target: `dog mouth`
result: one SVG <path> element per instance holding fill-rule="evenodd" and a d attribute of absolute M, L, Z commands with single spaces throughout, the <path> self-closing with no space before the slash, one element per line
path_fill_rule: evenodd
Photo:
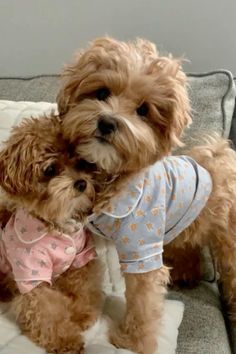
<path fill-rule="evenodd" d="M 98 135 L 95 135 L 96 140 L 100 143 L 105 144 L 110 144 L 111 143 L 108 139 L 108 138 Z"/>

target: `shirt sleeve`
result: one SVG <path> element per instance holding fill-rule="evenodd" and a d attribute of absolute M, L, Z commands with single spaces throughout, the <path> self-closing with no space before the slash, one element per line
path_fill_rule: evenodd
<path fill-rule="evenodd" d="M 94 221 L 93 225 L 98 232 L 99 233 L 111 239 L 115 242 L 122 271 L 128 273 L 142 273 L 161 268 L 163 264 L 162 256 L 163 250 L 163 241 L 165 230 L 165 214 L 164 210 L 154 206 L 151 211 L 146 212 L 139 208 L 136 208 L 131 214 L 124 218 L 117 218 L 106 215 L 103 214 Z"/>
<path fill-rule="evenodd" d="M 11 265 L 14 278 L 21 293 L 26 293 L 30 291 L 41 283 L 44 282 L 51 284 L 52 272 L 52 261 L 50 256 L 47 250 L 42 247 L 38 247 L 37 244 L 33 245 L 19 245 L 15 248 L 10 246 L 7 250 L 8 255 L 8 259 Z"/>

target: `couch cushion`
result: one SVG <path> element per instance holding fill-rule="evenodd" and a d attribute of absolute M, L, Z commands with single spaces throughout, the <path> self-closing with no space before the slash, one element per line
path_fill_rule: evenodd
<path fill-rule="evenodd" d="M 52 104 L 47 102 L 38 102 L 16 101 L 0 100 L 0 143 L 7 138 L 10 132 L 11 127 L 20 123 L 21 119 L 27 117 L 37 117 L 43 113 L 49 115 L 52 111 L 57 112 L 57 107 L 56 103 Z"/>
<path fill-rule="evenodd" d="M 3 100 L 26 101 L 32 101 L 37 102 L 41 101 L 48 102 L 55 102 L 56 97 L 59 85 L 59 76 L 55 75 L 42 75 L 44 76 L 39 76 L 24 78 L 0 78 L 0 99 Z"/>
<path fill-rule="evenodd" d="M 230 133 L 230 138 L 233 142 L 235 149 L 236 147 L 236 105 L 235 103 L 234 111 L 232 119 L 232 121 Z M 236 86 L 236 78 L 234 78 L 234 83 Z"/>
<path fill-rule="evenodd" d="M 124 301 L 123 297 L 114 296 L 110 296 L 105 298 L 104 313 L 93 326 L 84 332 L 83 336 L 85 344 L 85 349 L 84 354 L 130 354 L 134 353 L 124 349 L 119 349 L 110 344 L 108 340 L 107 332 L 110 322 L 107 317 L 107 314 L 116 321 L 120 320 L 125 310 Z M 10 312 L 7 304 L 0 303 L 0 354 L 46 354 L 45 350 L 42 349 L 37 346 L 26 337 L 20 333 L 19 327 L 11 320 Z M 165 302 L 162 327 L 158 339 L 159 347 L 155 354 L 172 354 L 176 353 L 178 328 L 182 318 L 184 307 L 182 302 L 169 300 Z"/>
<path fill-rule="evenodd" d="M 185 142 L 189 145 L 195 144 L 201 141 L 200 137 L 204 134 L 215 132 L 226 138 L 228 138 L 231 126 L 232 117 L 235 103 L 236 90 L 232 75 L 230 72 L 224 70 L 202 74 L 188 74 L 189 82 L 189 92 L 192 108 L 192 112 L 193 122 L 189 130 L 186 131 L 186 135 Z"/>
<path fill-rule="evenodd" d="M 178 291 L 178 292 L 173 291 L 169 293 L 169 298 L 183 301 L 185 305 L 184 317 L 179 330 L 177 354 L 230 354 L 231 352 L 224 319 L 222 312 L 219 294 L 216 286 L 206 282 L 202 282 L 196 289 Z"/>

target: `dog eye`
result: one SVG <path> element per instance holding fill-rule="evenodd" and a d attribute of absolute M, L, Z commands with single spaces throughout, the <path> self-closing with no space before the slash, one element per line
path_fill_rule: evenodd
<path fill-rule="evenodd" d="M 101 88 L 96 91 L 96 98 L 101 101 L 105 101 L 110 95 L 110 91 L 109 89 L 104 87 L 105 88 Z"/>
<path fill-rule="evenodd" d="M 147 103 L 143 102 L 145 103 L 142 103 L 142 105 L 138 107 L 136 111 L 139 116 L 141 116 L 146 117 L 149 111 L 149 107 L 148 107 Z"/>
<path fill-rule="evenodd" d="M 52 164 L 48 166 L 44 171 L 44 176 L 47 177 L 53 177 L 57 175 L 58 173 L 58 169 L 56 165 L 57 164 Z"/>

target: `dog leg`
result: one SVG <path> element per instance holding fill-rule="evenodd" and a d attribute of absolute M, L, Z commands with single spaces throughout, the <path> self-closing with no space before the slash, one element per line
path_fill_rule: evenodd
<path fill-rule="evenodd" d="M 98 260 L 92 260 L 82 268 L 76 269 L 71 268 L 60 277 L 56 282 L 56 286 L 65 294 L 69 294 L 72 300 L 70 305 L 71 319 L 73 321 L 80 327 L 81 331 L 88 329 L 97 319 L 102 310 L 103 300 L 104 297 L 102 291 L 102 281 L 103 271 L 102 266 Z"/>
<path fill-rule="evenodd" d="M 218 271 L 220 276 L 219 283 L 220 290 L 221 290 L 225 300 L 229 316 L 232 321 L 236 324 L 236 241 L 235 243 L 236 229 L 233 235 L 229 230 L 226 231 L 227 237 L 219 232 L 214 234 L 214 238 L 212 236 L 210 245 L 214 259 L 216 260 L 217 271 Z"/>
<path fill-rule="evenodd" d="M 51 353 L 82 353 L 83 347 L 83 342 L 80 333 L 80 328 L 77 327 L 75 323 L 71 321 L 71 314 L 69 310 L 71 300 L 63 294 L 43 284 L 34 289 L 29 293 L 17 296 L 12 303 L 11 310 L 17 321 L 23 333 L 28 336 L 31 340 Z"/>
<path fill-rule="evenodd" d="M 12 301 L 13 298 L 19 294 L 19 291 L 15 281 L 7 274 L 0 272 L 0 301 L 3 302 L 8 302 Z"/>
<path fill-rule="evenodd" d="M 164 252 L 163 254 L 164 262 L 167 266 L 171 268 L 170 274 L 171 278 L 171 287 L 175 288 L 179 288 L 184 287 L 191 288 L 196 287 L 199 283 L 201 279 L 201 264 L 200 247 L 196 246 L 194 247 L 188 243 L 181 243 L 181 245 L 176 244 L 175 240 L 170 243 L 164 247 Z"/>
<path fill-rule="evenodd" d="M 110 335 L 111 342 L 116 346 L 120 348 L 126 348 L 131 350 L 140 354 L 153 354 L 157 347 L 157 340 L 158 330 L 161 324 L 162 313 L 163 311 L 164 299 L 166 292 L 166 288 L 169 278 L 169 273 L 168 268 L 164 267 L 160 269 L 143 274 L 125 274 L 127 308 L 124 322 L 115 330 L 112 329 Z"/>

